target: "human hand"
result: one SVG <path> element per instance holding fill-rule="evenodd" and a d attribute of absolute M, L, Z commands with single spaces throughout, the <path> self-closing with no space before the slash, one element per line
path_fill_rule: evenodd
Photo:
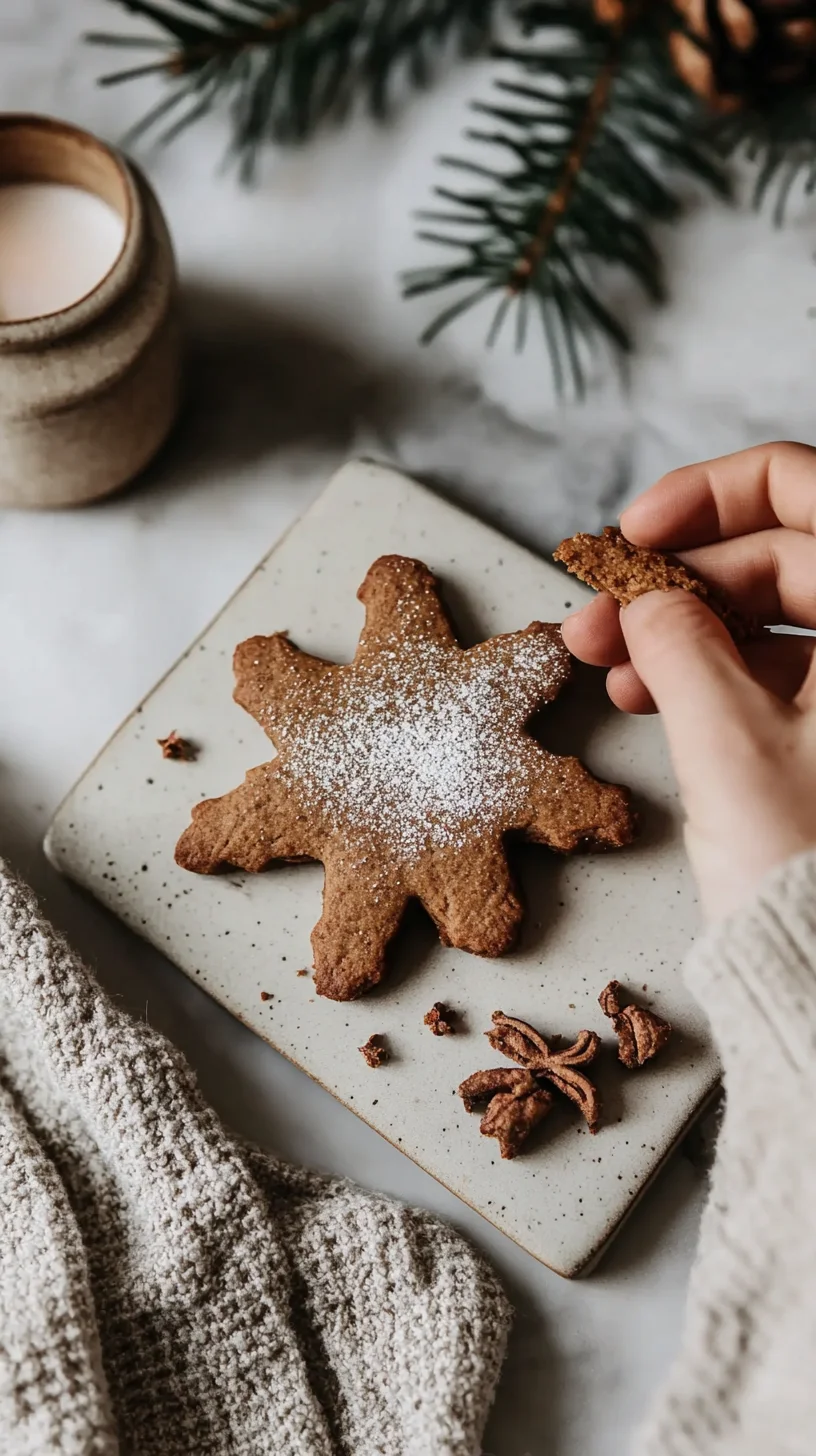
<path fill-rule="evenodd" d="M 707 918 L 716 919 L 742 904 L 771 868 L 816 844 L 816 639 L 766 634 L 739 652 L 720 620 L 691 592 L 649 592 L 621 611 L 609 596 L 600 596 L 565 621 L 562 635 L 569 650 L 586 662 L 608 667 L 607 688 L 615 704 L 626 712 L 661 711 L 686 815 L 686 843 Z M 632 543 L 677 551 L 688 565 L 722 588 L 736 607 L 766 623 L 816 628 L 816 449 L 782 442 L 765 445 L 672 472 L 646 491 L 621 517 L 621 529 Z"/>

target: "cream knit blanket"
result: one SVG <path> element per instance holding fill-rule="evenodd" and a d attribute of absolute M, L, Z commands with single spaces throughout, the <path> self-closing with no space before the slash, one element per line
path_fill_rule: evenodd
<path fill-rule="evenodd" d="M 459 1236 L 427 1216 L 329 1179 L 290 1169 L 230 1137 L 203 1103 L 183 1059 L 157 1033 L 117 1012 L 60 938 L 42 921 L 29 893 L 0 866 L 0 1456 L 305 1456 L 475 1456 L 502 1359 L 508 1307 L 493 1276 Z M 727 1107 L 692 1286 L 683 1345 L 636 1445 L 638 1456 L 814 1456 L 816 1445 L 816 1175 L 816 852 L 770 874 L 755 901 L 699 942 L 688 967 L 692 988 L 709 1014 L 724 1060 Z"/>
<path fill-rule="evenodd" d="M 0 1450 L 4 1456 L 251 1456 L 472 1456 L 477 1451 L 501 1363 L 509 1320 L 508 1306 L 495 1277 L 464 1241 L 443 1223 L 345 1183 L 287 1167 L 230 1136 L 202 1100 L 185 1060 L 158 1033 L 117 1011 L 73 952 L 42 918 L 30 893 L 0 863 Z"/>

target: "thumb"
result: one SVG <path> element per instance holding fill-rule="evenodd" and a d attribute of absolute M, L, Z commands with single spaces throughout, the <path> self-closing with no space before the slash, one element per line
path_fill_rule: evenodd
<path fill-rule="evenodd" d="M 700 755 L 716 760 L 730 752 L 736 728 L 741 721 L 748 728 L 757 712 L 757 698 L 767 698 L 762 689 L 753 681 L 724 625 L 695 594 L 679 590 L 669 592 L 653 591 L 638 598 L 621 611 L 621 625 L 631 661 L 661 714 L 680 783 L 700 767 Z"/>

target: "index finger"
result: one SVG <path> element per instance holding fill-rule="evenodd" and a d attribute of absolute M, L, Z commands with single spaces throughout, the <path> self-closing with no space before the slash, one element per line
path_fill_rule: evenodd
<path fill-rule="evenodd" d="M 621 516 L 621 530 L 633 544 L 680 550 L 779 526 L 816 535 L 816 448 L 791 442 L 774 442 L 672 471 L 643 493 Z"/>

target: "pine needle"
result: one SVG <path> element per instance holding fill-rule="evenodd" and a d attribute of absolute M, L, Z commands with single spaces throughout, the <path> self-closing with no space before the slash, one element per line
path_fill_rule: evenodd
<path fill-rule="evenodd" d="M 505 68 L 495 84 L 496 100 L 476 103 L 475 109 L 488 124 L 468 132 L 467 140 L 481 144 L 480 159 L 445 157 L 444 165 L 481 182 L 477 190 L 436 189 L 447 205 L 434 230 L 418 235 L 459 255 L 454 260 L 407 274 L 405 295 L 480 284 L 500 300 L 489 337 L 493 341 L 509 310 L 531 296 L 536 299 L 557 389 L 583 392 L 585 348 L 601 344 L 625 352 L 632 343 L 626 324 L 614 315 L 600 294 L 599 268 L 616 267 L 630 274 L 654 300 L 665 294 L 660 259 L 650 236 L 651 224 L 676 218 L 681 204 L 670 179 L 689 178 L 724 195 L 727 183 L 718 154 L 704 137 L 702 108 L 670 69 L 663 29 L 648 6 L 616 29 L 597 24 L 590 5 L 578 0 L 568 7 L 545 0 L 523 10 L 529 44 L 494 52 Z M 462 310 L 449 306 L 423 337 L 432 338 Z"/>
<path fill-rule="evenodd" d="M 195 108 L 194 117 L 219 100 L 231 109 L 233 128 L 232 151 L 245 175 L 251 174 L 260 146 L 270 141 L 303 142 L 327 121 L 343 121 L 360 99 L 377 118 L 388 117 L 399 94 L 429 84 L 450 49 L 469 55 L 487 47 L 500 0 L 216 0 L 108 0 L 112 4 L 159 29 L 163 34 L 113 36 L 96 32 L 86 38 L 94 44 L 133 48 L 141 46 L 153 54 L 145 65 L 104 75 L 100 83 L 112 86 L 153 72 L 164 76 L 172 93 L 187 95 L 189 78 L 208 73 L 208 103 Z M 138 126 L 139 133 L 152 128 L 164 113 L 160 107 Z M 161 136 L 166 140 L 178 129 L 175 125 Z"/>

